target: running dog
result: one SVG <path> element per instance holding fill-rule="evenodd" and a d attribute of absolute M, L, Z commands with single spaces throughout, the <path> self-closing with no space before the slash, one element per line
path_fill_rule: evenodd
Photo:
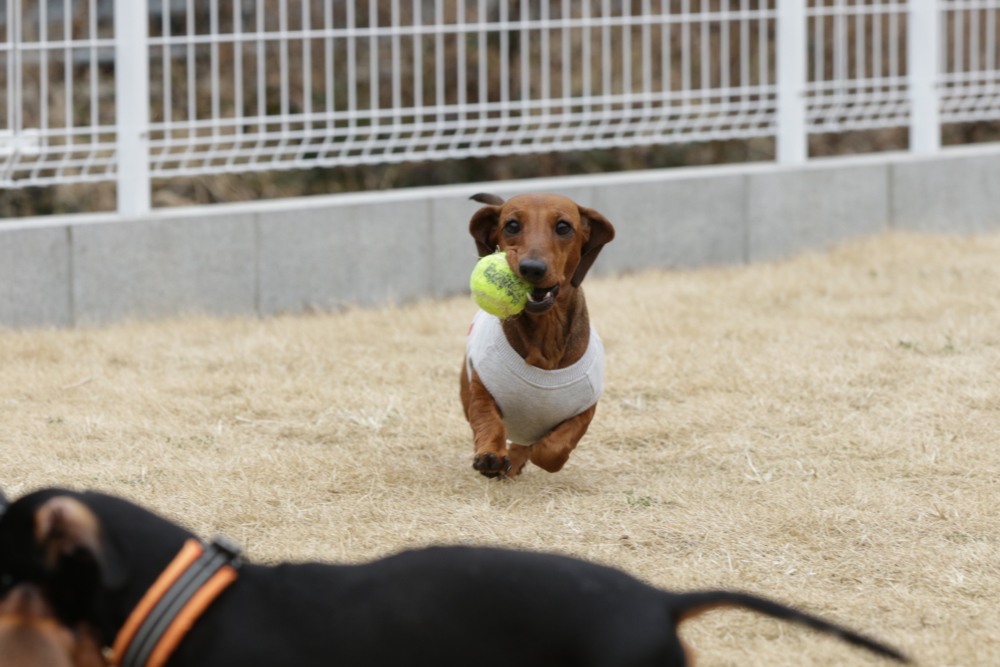
<path fill-rule="evenodd" d="M 552 194 L 524 194 L 505 201 L 498 196 L 480 193 L 471 198 L 486 205 L 473 215 L 469 227 L 480 257 L 504 250 L 511 269 L 533 287 L 523 312 L 503 321 L 482 311 L 478 312 L 469 331 L 465 360 L 460 379 L 460 396 L 474 435 L 474 469 L 488 477 L 517 477 L 529 460 L 549 473 L 561 470 L 594 417 L 597 402 L 603 390 L 604 346 L 591 324 L 581 284 L 603 247 L 615 237 L 614 226 L 597 211 L 579 205 L 565 197 Z"/>

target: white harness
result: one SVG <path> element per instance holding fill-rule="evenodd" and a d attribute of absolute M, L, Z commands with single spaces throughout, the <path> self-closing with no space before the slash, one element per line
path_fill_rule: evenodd
<path fill-rule="evenodd" d="M 596 404 L 603 391 L 604 351 L 603 344 L 595 329 L 591 326 L 588 346 L 583 356 L 571 366 L 562 369 L 544 370 L 527 364 L 506 339 L 500 319 L 481 310 L 474 317 L 467 339 L 466 356 L 467 371 L 470 381 L 474 370 L 499 407 L 509 442 L 529 446 L 542 439 L 554 428 L 564 421 L 585 411 Z"/>

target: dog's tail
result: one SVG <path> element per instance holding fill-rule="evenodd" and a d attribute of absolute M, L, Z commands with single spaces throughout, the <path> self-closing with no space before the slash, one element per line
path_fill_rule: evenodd
<path fill-rule="evenodd" d="M 728 607 L 746 608 L 772 617 L 806 626 L 837 637 L 852 644 L 900 662 L 909 663 L 909 659 L 898 651 L 886 645 L 814 616 L 764 598 L 744 593 L 725 591 L 705 591 L 679 594 L 675 622 L 677 624 L 712 609 Z"/>

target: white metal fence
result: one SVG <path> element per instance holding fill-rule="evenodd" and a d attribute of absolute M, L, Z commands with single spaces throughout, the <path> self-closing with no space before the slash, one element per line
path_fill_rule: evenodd
<path fill-rule="evenodd" d="M 942 122 L 1000 119 L 1000 62 L 997 51 L 998 0 L 147 0 L 0 0 L 0 187 L 118 179 L 119 210 L 135 214 L 149 208 L 150 177 L 509 154 L 776 135 L 779 161 L 805 161 L 808 133 L 909 126 L 914 151 L 937 151 Z"/>

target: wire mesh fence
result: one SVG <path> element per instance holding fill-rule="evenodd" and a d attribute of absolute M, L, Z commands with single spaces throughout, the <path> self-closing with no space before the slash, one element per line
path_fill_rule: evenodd
<path fill-rule="evenodd" d="M 941 115 L 944 122 L 963 122 L 995 119 L 1000 116 L 1000 62 L 998 58 L 997 29 L 1000 0 L 942 0 L 940 71 L 941 75 Z"/>
<path fill-rule="evenodd" d="M 169 0 L 150 40 L 153 53 L 152 147 L 154 174 L 163 175 L 492 155 L 766 135 L 774 132 L 774 74 L 770 43 L 776 15 L 768 0 L 643 0 L 639 2 L 515 2 L 401 0 L 344 2 L 297 0 L 241 0 L 174 7 Z"/>
<path fill-rule="evenodd" d="M 116 179 L 123 145 L 139 145 L 152 177 L 559 151 L 780 135 L 779 97 L 788 95 L 805 113 L 804 132 L 817 133 L 905 126 L 913 122 L 914 80 L 930 77 L 935 111 L 931 123 L 1000 119 L 1000 76 L 996 31 L 1000 0 L 148 0 L 141 27 L 115 27 L 115 4 L 146 0 L 0 0 L 0 187 Z M 140 102 L 149 113 L 138 136 L 125 136 L 115 116 L 130 88 L 116 90 L 116 48 L 127 44 L 149 84 Z M 914 55 L 914 7 L 929 2 L 939 45 L 931 72 Z M 782 15 L 804 20 L 804 42 L 779 54 Z M 780 57 L 802 59 L 804 82 L 778 81 Z"/>
<path fill-rule="evenodd" d="M 0 3 L 0 186 L 107 180 L 114 178 L 116 133 L 113 88 L 113 14 L 110 0 L 59 0 L 55 1 L 5 0 Z"/>
<path fill-rule="evenodd" d="M 809 40 L 807 70 L 807 114 L 809 130 L 813 132 L 832 132 L 900 126 L 908 123 L 909 106 L 908 83 L 906 72 L 907 3 L 894 0 L 808 0 L 807 14 Z"/>

